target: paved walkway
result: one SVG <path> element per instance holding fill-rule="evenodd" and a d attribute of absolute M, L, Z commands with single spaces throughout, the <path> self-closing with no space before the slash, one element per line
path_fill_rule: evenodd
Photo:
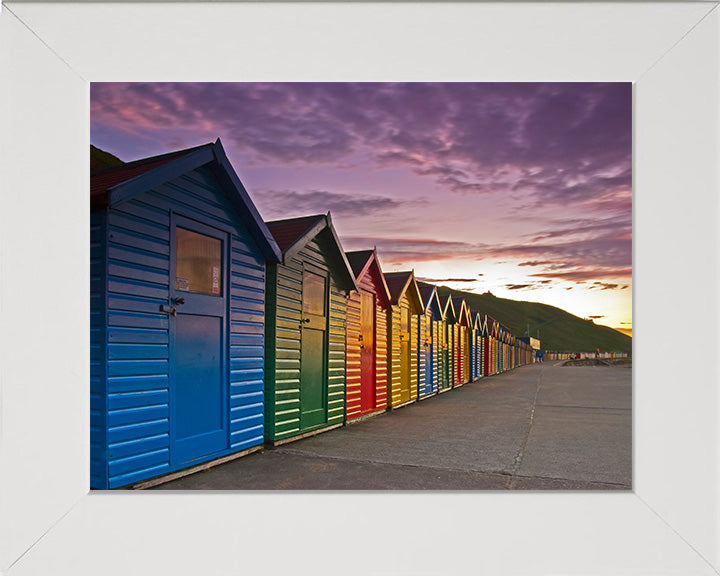
<path fill-rule="evenodd" d="M 553 362 L 525 366 L 506 373 L 478 380 L 462 387 L 355 424 L 247 456 L 153 488 L 169 490 L 304 490 L 309 489 L 342 490 L 494 490 L 498 489 L 543 490 L 631 490 L 632 466 L 631 372 L 630 366 L 565 367 Z"/>

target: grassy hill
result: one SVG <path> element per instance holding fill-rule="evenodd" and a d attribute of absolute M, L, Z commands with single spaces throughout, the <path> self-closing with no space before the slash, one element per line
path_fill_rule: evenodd
<path fill-rule="evenodd" d="M 539 329 L 539 338 L 543 349 L 561 351 L 594 352 L 598 348 L 602 351 L 632 353 L 632 338 L 612 328 L 595 324 L 592 320 L 584 320 L 556 307 L 538 303 L 511 300 L 496 297 L 490 293 L 476 294 L 451 289 L 445 286 L 439 286 L 438 291 L 441 296 L 451 295 L 464 297 L 470 309 L 487 315 L 497 320 L 517 336 L 525 336 L 529 323 L 531 336 L 537 338 Z"/>
<path fill-rule="evenodd" d="M 91 172 L 123 164 L 123 161 L 115 156 L 92 145 L 90 147 L 90 160 L 91 164 L 90 168 Z"/>

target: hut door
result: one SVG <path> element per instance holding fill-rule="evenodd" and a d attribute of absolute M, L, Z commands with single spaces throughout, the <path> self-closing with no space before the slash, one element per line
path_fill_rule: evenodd
<path fill-rule="evenodd" d="M 426 361 L 425 360 L 426 370 L 426 384 L 428 392 L 432 392 L 433 388 L 434 369 L 433 356 L 433 347 L 434 343 L 433 336 L 433 324 L 431 318 L 427 316 L 421 316 L 420 321 L 426 324 L 424 341 L 420 342 L 421 350 L 424 350 Z"/>
<path fill-rule="evenodd" d="M 175 216 L 171 260 L 170 306 L 165 309 L 170 315 L 170 408 L 171 460 L 173 465 L 188 462 L 227 448 L 228 444 L 225 390 L 226 299 L 225 274 L 227 260 L 225 254 L 227 238 L 225 233 Z"/>
<path fill-rule="evenodd" d="M 463 327 L 463 353 L 464 357 L 463 380 L 464 382 L 468 382 L 472 379 L 470 373 L 470 357 L 471 351 L 470 340 L 471 332 L 468 327 Z"/>
<path fill-rule="evenodd" d="M 410 379 L 411 350 L 410 327 L 410 310 L 406 307 L 401 307 L 400 312 L 400 350 L 401 354 L 400 358 L 401 376 L 400 390 L 401 394 L 400 403 L 410 402 L 410 390 L 411 386 Z"/>
<path fill-rule="evenodd" d="M 442 348 L 442 383 L 443 389 L 448 389 L 451 385 L 451 374 L 449 350 L 448 326 L 445 322 L 441 326 Z"/>
<path fill-rule="evenodd" d="M 361 412 L 365 413 L 375 408 L 375 344 L 374 340 L 375 330 L 375 296 L 371 293 L 362 291 L 360 304 L 361 368 Z"/>
<path fill-rule="evenodd" d="M 325 423 L 327 419 L 327 393 L 325 359 L 327 328 L 327 280 L 324 276 L 304 269 L 303 273 L 301 357 L 300 392 L 300 425 L 302 429 Z"/>

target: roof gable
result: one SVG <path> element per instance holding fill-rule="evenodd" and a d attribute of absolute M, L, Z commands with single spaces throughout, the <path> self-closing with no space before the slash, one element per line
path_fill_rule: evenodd
<path fill-rule="evenodd" d="M 368 274 L 375 280 L 378 288 L 382 306 L 387 309 L 391 302 L 391 297 L 388 285 L 380 264 L 376 249 L 369 250 L 355 251 L 345 253 L 356 280 L 356 284 L 359 286 L 362 279 Z"/>
<path fill-rule="evenodd" d="M 423 282 L 417 282 L 418 288 L 420 292 L 425 310 L 431 310 L 442 319 L 444 318 L 444 311 L 437 288 L 435 285 Z"/>
<path fill-rule="evenodd" d="M 362 250 L 360 251 L 351 251 L 345 253 L 349 263 L 357 280 L 360 280 L 362 276 L 366 273 L 369 268 L 375 250 Z"/>
<path fill-rule="evenodd" d="M 457 322 L 457 316 L 451 294 L 446 297 L 445 303 L 442 307 L 445 318 L 447 322 L 453 324 Z"/>
<path fill-rule="evenodd" d="M 465 299 L 461 297 L 452 297 L 452 301 L 455 312 L 457 322 L 464 326 L 469 326 L 470 322 L 469 310 L 466 303 Z"/>
<path fill-rule="evenodd" d="M 131 199 L 137 195 L 203 166 L 208 166 L 234 209 L 239 220 L 249 229 L 264 257 L 270 261 L 279 261 L 281 257 L 280 250 L 248 194 L 228 160 L 219 138 L 215 143 L 207 144 L 192 148 L 131 162 L 91 174 L 91 209 L 95 210 L 118 205 Z"/>
<path fill-rule="evenodd" d="M 403 271 L 399 272 L 385 273 L 385 279 L 388 286 L 392 304 L 397 305 L 402 297 L 406 294 L 412 306 L 417 314 L 422 314 L 424 310 L 422 299 L 414 275 L 414 271 Z"/>
<path fill-rule="evenodd" d="M 354 273 L 349 263 L 333 225 L 330 213 L 324 214 L 266 222 L 267 226 L 282 252 L 281 260 L 285 265 L 310 242 L 321 234 L 327 239 L 329 248 L 328 257 L 333 264 L 341 289 L 350 290 L 357 290 L 357 285 Z"/>

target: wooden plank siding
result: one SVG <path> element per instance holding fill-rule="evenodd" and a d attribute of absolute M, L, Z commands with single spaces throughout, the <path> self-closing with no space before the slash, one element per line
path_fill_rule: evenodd
<path fill-rule="evenodd" d="M 408 297 L 403 295 L 398 305 L 392 305 L 387 314 L 388 322 L 388 351 L 387 355 L 388 363 L 388 408 L 394 408 L 407 403 L 402 397 L 403 383 L 401 371 L 401 346 L 400 331 L 401 309 L 407 309 L 410 316 L 410 324 L 409 328 L 410 338 L 410 367 L 409 398 L 410 402 L 417 400 L 418 394 L 418 357 L 412 351 L 417 349 L 417 334 L 418 316 L 414 314 Z"/>
<path fill-rule="evenodd" d="M 265 364 L 266 381 L 265 416 L 265 441 L 272 444 L 298 437 L 312 431 L 316 431 L 343 424 L 345 417 L 346 375 L 346 322 L 347 300 L 346 292 L 339 286 L 328 258 L 327 240 L 320 234 L 309 241 L 285 263 L 268 263 L 267 288 L 266 359 Z M 328 289 L 326 294 L 327 336 L 324 353 L 325 379 L 323 383 L 324 407 L 325 412 L 322 423 L 305 427 L 301 421 L 302 402 L 301 397 L 302 318 L 303 270 L 309 268 L 328 279 Z"/>
<path fill-rule="evenodd" d="M 170 264 L 171 212 L 229 232 L 229 246 L 224 246 L 229 262 L 228 280 L 227 350 L 221 352 L 226 360 L 228 437 L 226 449 L 211 456 L 216 457 L 260 444 L 263 440 L 264 320 L 265 261 L 247 229 L 234 215 L 234 209 L 207 168 L 198 168 L 107 210 L 107 246 L 105 295 L 107 300 L 106 346 L 107 452 L 107 486 L 99 475 L 100 487 L 113 488 L 172 471 L 170 452 L 171 417 L 169 367 L 170 344 L 168 315 L 160 312 L 160 307 L 168 303 Z M 91 305 L 93 315 L 100 312 Z"/>
<path fill-rule="evenodd" d="M 107 367 L 106 324 L 107 311 L 106 294 L 107 275 L 105 265 L 107 246 L 105 230 L 106 214 L 102 212 L 93 212 L 90 216 L 90 482 L 92 487 L 103 487 L 108 485 L 108 474 L 106 457 L 107 453 L 107 383 L 106 379 Z"/>
<path fill-rule="evenodd" d="M 466 383 L 474 380 L 472 369 L 473 342 L 474 338 L 471 326 L 466 327 L 466 328 L 466 345 L 465 364 L 465 368 L 466 372 L 465 377 Z"/>
<path fill-rule="evenodd" d="M 438 361 L 438 391 L 443 392 L 451 389 L 451 377 L 450 358 L 448 340 L 448 324 L 444 318 L 435 322 L 437 326 L 437 330 L 439 341 L 438 352 L 439 356 Z"/>
<path fill-rule="evenodd" d="M 439 391 L 440 373 L 441 368 L 440 359 L 441 355 L 440 344 L 440 320 L 431 319 L 431 328 L 432 362 L 433 363 L 432 376 L 430 383 L 431 389 L 431 393 L 434 394 Z"/>
<path fill-rule="evenodd" d="M 437 393 L 437 338 L 435 334 L 437 329 L 434 324 L 432 311 L 428 307 L 422 315 L 418 316 L 418 346 L 417 350 L 418 362 L 418 399 L 426 398 Z"/>
<path fill-rule="evenodd" d="M 351 292 L 347 299 L 346 350 L 347 355 L 346 368 L 347 372 L 346 397 L 346 420 L 350 421 L 360 417 L 387 410 L 387 302 L 385 307 L 379 294 L 385 294 L 384 299 L 387 301 L 387 290 L 371 267 L 358 281 L 358 290 Z M 361 358 L 361 293 L 372 295 L 374 302 L 374 375 L 373 406 L 363 410 L 362 401 Z"/>
<path fill-rule="evenodd" d="M 361 350 L 359 341 L 361 334 L 361 295 L 359 291 L 354 291 L 348 296 L 347 305 L 346 348 L 347 352 L 346 361 L 346 419 L 351 420 L 362 415 L 361 404 Z"/>
<path fill-rule="evenodd" d="M 417 358 L 418 390 L 418 399 L 425 397 L 429 394 L 427 379 L 428 373 L 427 358 L 424 352 L 424 344 L 427 339 L 427 325 L 425 321 L 425 312 L 422 315 L 418 316 L 416 340 L 416 345 L 412 350 L 411 354 Z"/>

